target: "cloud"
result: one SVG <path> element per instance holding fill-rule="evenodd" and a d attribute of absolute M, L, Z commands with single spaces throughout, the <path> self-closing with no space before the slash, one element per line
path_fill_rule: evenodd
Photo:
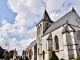
<path fill-rule="evenodd" d="M 20 28 L 20 26 L 16 26 L 16 24 L 11 24 L 6 21 L 8 20 L 2 20 L 2 27 L 0 27 L 0 32 L 1 30 L 0 37 L 0 46 L 4 47 L 3 48 L 8 50 L 8 46 L 6 46 L 6 44 L 7 42 L 9 46 L 9 50 L 15 49 L 16 48 L 20 55 L 22 54 L 18 51 L 21 51 L 27 48 L 28 45 L 34 40 L 35 40 L 36 34 L 36 27 L 33 27 L 33 28 L 29 30 L 25 29 L 26 28 L 21 26 Z M 33 34 L 34 34 L 34 35 L 33 36 Z"/>
<path fill-rule="evenodd" d="M 80 3 L 80 0 L 75 1 L 77 0 L 72 1 L 74 0 L 44 0 L 46 3 L 47 8 L 46 6 L 46 8 L 52 20 L 55 21 L 59 19 L 59 18 L 63 16 L 67 13 L 72 9 L 73 6 L 79 15 L 80 15 L 80 11 L 79 13 L 80 7 L 79 8 Z"/>
<path fill-rule="evenodd" d="M 80 14 L 79 9 L 80 11 L 80 2 L 79 0 L 75 1 L 77 0 L 72 1 L 74 0 L 7 0 L 7 4 L 10 10 L 11 9 L 14 13 L 18 13 L 17 14 L 15 18 L 15 20 L 13 24 L 11 24 L 8 22 L 7 21 L 7 20 L 3 18 L 1 22 L 2 22 L 2 26 L 0 28 L 0 45 L 6 49 L 8 49 L 8 47 L 5 45 L 7 41 L 9 43 L 9 50 L 14 49 L 16 48 L 19 54 L 21 55 L 21 51 L 25 49 L 26 49 L 26 48 L 32 41 L 36 39 L 36 31 L 37 33 L 36 28 L 36 24 L 40 21 L 45 8 L 44 5 L 45 7 L 45 1 L 46 3 L 46 9 L 48 12 L 52 20 L 55 21 L 71 10 L 72 7 L 75 7 L 76 11 Z"/>
<path fill-rule="evenodd" d="M 8 0 L 8 4 L 9 8 L 14 12 L 18 14 L 17 15 L 15 19 L 15 24 L 16 22 L 18 26 L 20 23 L 20 26 L 24 26 L 26 23 L 27 26 L 31 26 L 35 23 L 33 22 L 38 22 L 39 20 L 39 18 L 37 18 L 37 15 L 41 13 L 43 10 L 42 4 L 43 6 L 42 1 L 43 0 L 16 0 L 18 1 L 14 0 L 15 1 L 11 0 Z M 39 4 L 38 5 L 38 3 L 39 3 Z M 38 9 L 38 7 L 39 7 L 39 8 Z"/>
<path fill-rule="evenodd" d="M 6 32 L 6 36 L 5 37 L 9 40 L 7 41 L 11 43 L 9 43 L 10 47 L 10 49 L 16 48 L 18 51 L 25 49 L 26 49 L 26 48 L 30 43 L 32 41 L 36 38 L 36 24 L 34 23 L 38 23 L 36 22 L 40 21 L 40 18 L 38 18 L 42 16 L 40 15 L 42 12 L 44 7 L 42 1 L 43 0 L 38 1 L 40 0 L 33 0 L 35 1 L 29 0 L 13 0 L 15 1 L 11 0 L 8 0 L 7 3 L 7 4 L 9 8 L 10 9 L 14 12 L 18 14 L 17 15 L 15 18 L 14 24 L 11 24 L 6 21 L 7 20 L 2 21 L 2 25 L 3 24 L 1 28 L 1 30 L 4 26 L 5 29 L 2 30 Z M 12 47 L 13 45 L 13 48 L 11 48 Z M 38 8 L 39 7 L 41 8 Z"/>

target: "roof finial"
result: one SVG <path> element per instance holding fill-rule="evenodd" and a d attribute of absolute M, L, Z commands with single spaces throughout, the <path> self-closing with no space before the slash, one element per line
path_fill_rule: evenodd
<path fill-rule="evenodd" d="M 74 8 L 75 7 L 72 7 L 72 11 Z"/>
<path fill-rule="evenodd" d="M 45 11 L 46 9 L 46 1 L 45 3 Z"/>
<path fill-rule="evenodd" d="M 74 7 L 72 7 L 72 11 L 75 11 Z"/>

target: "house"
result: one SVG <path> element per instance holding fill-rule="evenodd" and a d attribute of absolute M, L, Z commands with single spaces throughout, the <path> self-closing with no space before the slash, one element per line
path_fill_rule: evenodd
<path fill-rule="evenodd" d="M 37 60 L 49 60 L 49 59 L 51 56 L 52 51 L 54 50 L 59 59 L 64 58 L 62 59 L 69 60 L 73 59 L 80 55 L 80 18 L 78 14 L 77 13 L 73 7 L 72 10 L 56 21 L 55 22 L 51 20 L 46 10 L 45 10 L 41 20 L 36 26 L 37 28 L 37 33 L 36 42 L 37 48 L 38 49 L 32 47 L 36 46 L 34 45 L 36 44 L 32 45 L 31 45 L 32 44 L 34 43 L 31 43 L 30 45 L 32 46 L 30 47 L 31 51 L 30 49 L 31 53 L 30 54 L 32 55 L 30 56 L 28 57 L 30 57 L 33 55 L 34 57 L 33 52 L 34 54 L 34 50 L 36 49 L 37 53 Z M 36 59 L 31 59 L 31 58 L 30 59 L 30 60 L 34 60 Z M 34 49 L 33 51 L 32 49 L 33 49 Z"/>

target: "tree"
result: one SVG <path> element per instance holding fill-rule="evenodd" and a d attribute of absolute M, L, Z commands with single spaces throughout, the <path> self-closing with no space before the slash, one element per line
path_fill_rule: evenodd
<path fill-rule="evenodd" d="M 9 59 L 8 60 L 11 58 L 13 58 L 14 52 L 14 50 L 10 50 L 12 51 L 6 51 L 4 54 L 4 56 L 5 60 Z M 17 55 L 17 50 L 16 53 Z"/>
<path fill-rule="evenodd" d="M 54 51 L 52 51 L 52 55 L 50 59 L 48 60 L 59 60 Z"/>
<path fill-rule="evenodd" d="M 80 60 L 80 56 L 79 56 L 74 60 Z"/>
<path fill-rule="evenodd" d="M 4 59 L 7 60 L 9 60 L 8 53 L 8 51 L 4 51 L 6 52 L 2 55 L 4 55 Z"/>
<path fill-rule="evenodd" d="M 3 49 L 0 45 L 0 59 L 3 59 L 4 58 L 3 54 L 4 56 L 5 49 Z"/>

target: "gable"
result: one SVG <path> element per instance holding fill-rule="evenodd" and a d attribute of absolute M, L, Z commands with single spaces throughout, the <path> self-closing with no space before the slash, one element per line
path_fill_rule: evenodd
<path fill-rule="evenodd" d="M 50 33 L 47 39 L 48 40 L 52 40 L 52 34 Z"/>
<path fill-rule="evenodd" d="M 70 32 L 75 32 L 74 28 L 72 28 L 72 26 L 68 24 L 65 24 L 67 25 L 63 28 L 62 33 L 63 34 L 67 32 L 69 33 Z"/>

